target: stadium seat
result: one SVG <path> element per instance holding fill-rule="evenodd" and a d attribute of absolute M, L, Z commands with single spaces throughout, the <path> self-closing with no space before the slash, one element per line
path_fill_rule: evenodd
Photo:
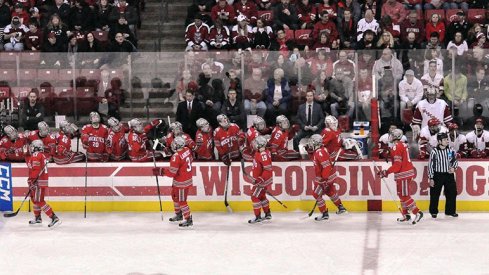
<path fill-rule="evenodd" d="M 486 10 L 484 9 L 469 9 L 468 12 L 468 21 L 473 24 L 476 23 L 484 24 L 486 21 Z"/>
<path fill-rule="evenodd" d="M 447 26 L 452 22 L 458 20 L 458 15 L 457 17 L 456 13 L 462 10 L 458 9 L 448 9 L 450 10 L 446 10 L 446 22 Z"/>
<path fill-rule="evenodd" d="M 28 96 L 29 92 L 33 89 L 30 87 L 12 87 L 12 89 L 11 90 L 14 97 L 23 100 L 21 99 L 25 99 Z"/>
<path fill-rule="evenodd" d="M 295 30 L 289 29 L 285 30 L 284 29 L 286 38 L 287 42 L 289 40 L 295 40 L 294 31 Z"/>
<path fill-rule="evenodd" d="M 428 22 L 429 22 L 432 15 L 432 14 L 436 14 L 435 13 L 441 16 L 441 20 L 444 20 L 445 18 L 445 11 L 442 9 L 438 10 L 425 10 L 425 21 Z"/>
<path fill-rule="evenodd" d="M 53 83 L 55 83 L 58 79 L 58 69 L 38 69 L 37 72 L 37 78 L 39 82 L 42 82 L 47 81 Z"/>
<path fill-rule="evenodd" d="M 18 53 L 12 52 L 0 52 L 0 60 L 3 62 L 16 62 L 17 54 Z"/>
<path fill-rule="evenodd" d="M 296 30 L 294 34 L 296 43 L 300 45 L 310 45 L 312 40 L 312 39 L 311 35 L 312 31 L 307 29 L 303 30 L 302 29 L 300 30 Z"/>
<path fill-rule="evenodd" d="M 78 87 L 77 90 L 77 114 L 80 115 L 87 115 L 91 112 L 96 110 L 98 106 L 98 102 L 95 96 L 95 88 L 91 87 Z"/>
<path fill-rule="evenodd" d="M 117 77 L 122 81 L 123 81 L 124 77 L 123 71 L 121 70 L 114 69 L 110 69 L 109 71 L 110 75 L 110 79 Z"/>
<path fill-rule="evenodd" d="M 73 100 L 72 102 L 73 94 L 72 89 L 69 87 L 55 87 L 55 92 L 57 96 L 54 105 L 55 112 L 59 115 L 74 115 Z"/>
<path fill-rule="evenodd" d="M 61 86 L 65 85 L 67 86 L 71 83 L 72 83 L 74 78 L 79 76 L 79 72 L 78 70 L 66 69 L 60 69 L 58 73 L 58 84 L 61 84 Z"/>
<path fill-rule="evenodd" d="M 257 11 L 258 18 L 261 18 L 267 25 L 273 21 L 273 11 L 271 10 L 266 10 L 262 11 Z"/>
<path fill-rule="evenodd" d="M 40 87 L 39 92 L 40 90 L 40 101 L 44 108 L 45 114 L 47 116 L 51 116 L 55 114 L 55 107 L 56 95 L 54 87 Z"/>
<path fill-rule="evenodd" d="M 80 73 L 80 76 L 86 77 L 86 79 L 100 80 L 100 70 L 96 69 L 82 69 Z"/>
<path fill-rule="evenodd" d="M 19 69 L 19 81 L 21 86 L 27 85 L 32 86 L 34 85 L 37 78 L 37 70 L 35 69 Z"/>
<path fill-rule="evenodd" d="M 95 39 L 96 39 L 102 43 L 108 42 L 108 36 L 109 32 L 107 31 L 92 31 L 92 35 L 93 34 Z"/>
<path fill-rule="evenodd" d="M 8 85 L 13 85 L 13 81 L 14 82 L 17 80 L 16 71 L 15 69 L 0 69 L 0 81 L 6 81 L 10 84 Z"/>
<path fill-rule="evenodd" d="M 38 52 L 22 52 L 20 55 L 20 61 L 22 64 L 27 63 L 37 63 L 37 65 L 40 61 L 40 53 Z"/>

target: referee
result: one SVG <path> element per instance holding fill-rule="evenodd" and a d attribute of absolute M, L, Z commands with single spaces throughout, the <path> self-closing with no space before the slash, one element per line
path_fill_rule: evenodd
<path fill-rule="evenodd" d="M 456 200 L 457 192 L 454 174 L 457 167 L 458 167 L 458 163 L 455 157 L 455 152 L 448 147 L 449 142 L 447 133 L 437 133 L 438 146 L 432 150 L 430 154 L 428 170 L 430 190 L 430 200 L 429 211 L 433 219 L 436 218 L 438 213 L 438 205 L 442 187 L 444 187 L 444 191 L 446 199 L 445 210 L 445 214 L 452 217 L 458 217 L 456 210 Z"/>

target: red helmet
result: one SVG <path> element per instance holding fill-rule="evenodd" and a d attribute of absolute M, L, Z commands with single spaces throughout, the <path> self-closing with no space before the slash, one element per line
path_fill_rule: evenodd
<path fill-rule="evenodd" d="M 477 118 L 475 122 L 477 125 L 477 123 L 481 123 L 483 126 L 485 124 L 483 119 L 481 118 Z"/>
<path fill-rule="evenodd" d="M 430 127 L 439 125 L 440 123 L 440 121 L 436 118 L 431 118 L 428 122 L 428 126 Z"/>
<path fill-rule="evenodd" d="M 458 130 L 459 127 L 457 123 L 451 122 L 453 123 L 449 123 L 448 126 L 448 127 L 450 131 L 453 130 Z"/>

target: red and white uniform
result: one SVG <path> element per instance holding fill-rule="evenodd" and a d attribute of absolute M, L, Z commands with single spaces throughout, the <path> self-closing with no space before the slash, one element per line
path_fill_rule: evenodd
<path fill-rule="evenodd" d="M 28 141 L 26 137 L 22 133 L 18 133 L 17 140 L 13 141 L 5 135 L 0 141 L 0 159 L 4 161 L 16 161 L 14 162 L 24 161 L 26 156 L 25 155 L 24 150 L 27 150 L 26 146 L 28 145 Z"/>
<path fill-rule="evenodd" d="M 237 125 L 233 123 L 229 123 L 228 129 L 224 129 L 223 127 L 219 127 L 214 130 L 214 144 L 218 152 L 219 157 L 222 161 L 222 155 L 229 155 L 230 159 L 235 159 L 239 158 L 240 154 L 239 150 L 240 146 L 244 143 L 245 136 L 241 129 Z"/>
<path fill-rule="evenodd" d="M 379 157 L 382 159 L 388 159 L 390 154 L 389 152 L 391 147 L 395 144 L 390 141 L 390 134 L 388 133 L 386 133 L 379 138 L 378 149 L 379 147 Z M 406 136 L 404 134 L 401 139 L 401 142 L 407 143 L 408 141 Z"/>
<path fill-rule="evenodd" d="M 136 162 L 145 162 L 150 161 L 154 158 L 152 156 L 160 158 L 160 154 L 156 155 L 153 151 L 147 149 L 147 145 L 148 141 L 147 134 L 154 126 L 148 125 L 144 127 L 143 133 L 139 133 L 133 130 L 130 130 L 127 138 L 128 144 L 128 154 L 131 161 Z"/>
<path fill-rule="evenodd" d="M 106 151 L 106 141 L 108 134 L 108 127 L 100 123 L 98 128 L 96 128 L 91 124 L 87 124 L 82 128 L 81 133 L 81 139 L 83 146 L 87 152 L 88 161 L 108 161 L 108 155 Z"/>
<path fill-rule="evenodd" d="M 479 137 L 475 132 L 475 130 L 466 134 L 466 138 L 467 142 L 468 150 L 471 158 L 484 158 L 488 156 L 489 156 L 489 131 L 483 130 L 483 132 Z"/>
<path fill-rule="evenodd" d="M 323 137 L 323 145 L 327 150 L 330 154 L 333 159 L 335 159 L 338 152 L 342 147 L 341 129 L 334 130 L 330 128 L 326 128 L 322 130 L 321 134 Z M 354 160 L 358 158 L 358 154 L 356 150 L 352 149 L 343 149 L 337 159 L 341 161 L 348 160 Z"/>
<path fill-rule="evenodd" d="M 116 132 L 111 129 L 110 128 L 106 142 L 106 150 L 109 156 L 109 159 L 115 161 L 120 161 L 126 159 L 128 154 L 128 142 L 126 139 L 125 135 L 128 131 L 128 128 L 126 126 L 122 126 L 120 130 Z"/>
<path fill-rule="evenodd" d="M 431 118 L 436 118 L 440 121 L 444 122 L 445 125 L 453 120 L 451 114 L 450 109 L 448 105 L 444 100 L 436 99 L 434 103 L 430 103 L 425 99 L 420 101 L 419 101 L 414 112 L 412 122 L 414 124 L 420 125 L 421 128 L 427 126 L 428 122 Z"/>
<path fill-rule="evenodd" d="M 230 34 L 229 30 L 225 25 L 221 28 L 217 28 L 213 25 L 210 29 L 209 39 L 210 43 L 211 46 L 216 47 L 217 43 L 221 45 L 221 47 L 224 46 L 229 45 L 230 39 Z"/>
<path fill-rule="evenodd" d="M 271 137 L 269 141 L 267 146 L 270 150 L 272 155 L 272 159 L 275 161 L 285 161 L 299 159 L 300 157 L 300 153 L 293 150 L 287 149 L 289 137 L 289 130 L 282 130 L 279 126 L 275 126 L 271 134 Z"/>
<path fill-rule="evenodd" d="M 189 148 L 190 150 L 194 151 L 196 146 L 195 142 L 194 141 L 188 134 L 184 133 L 181 134 L 185 141 L 185 146 Z M 167 149 L 168 147 L 168 153 L 172 152 L 171 151 L 171 145 L 175 137 L 173 133 L 171 132 L 167 134 L 167 135 L 165 138 L 165 145 Z"/>
<path fill-rule="evenodd" d="M 314 186 L 315 186 L 313 195 L 317 202 L 319 210 L 323 213 L 327 211 L 327 207 L 325 202 L 322 197 L 325 193 L 337 207 L 342 204 L 341 199 L 340 199 L 334 183 L 337 177 L 337 172 L 331 161 L 331 157 L 326 148 L 322 147 L 315 151 L 312 158 L 314 166 L 315 172 Z"/>
<path fill-rule="evenodd" d="M 71 137 L 60 130 L 56 137 L 56 151 L 53 157 L 56 164 L 61 165 L 68 164 L 85 160 L 85 155 L 80 152 L 73 152 L 71 149 Z"/>
<path fill-rule="evenodd" d="M 195 144 L 195 150 L 194 150 L 196 157 L 197 160 L 205 160 L 207 161 L 215 159 L 214 158 L 213 133 L 212 129 L 210 129 L 208 133 L 201 131 L 200 129 L 196 131 Z"/>
<path fill-rule="evenodd" d="M 440 131 L 432 135 L 429 129 L 429 126 L 425 126 L 427 127 L 422 128 L 420 132 L 419 140 L 418 141 L 419 155 L 418 159 L 425 159 L 429 158 L 429 155 L 432 149 L 433 148 L 434 148 L 438 145 L 437 134 L 440 133 L 447 133 L 448 135 L 448 130 L 449 129 L 444 126 L 440 126 Z"/>
<path fill-rule="evenodd" d="M 40 140 L 43 142 L 44 146 L 44 152 L 50 161 L 51 161 L 56 152 L 56 148 L 57 142 L 55 134 L 51 133 L 44 137 L 39 136 L 39 130 L 35 130 L 30 132 L 27 138 L 29 143 L 30 143 L 35 140 Z"/>
<path fill-rule="evenodd" d="M 187 26 L 185 35 L 185 39 L 187 46 L 199 45 L 204 48 L 208 47 L 207 46 L 209 33 L 209 28 L 207 24 L 203 23 L 198 27 L 194 24 L 196 23 L 192 23 Z"/>
<path fill-rule="evenodd" d="M 247 131 L 245 135 L 246 140 L 244 149 L 242 151 L 242 157 L 247 161 L 252 161 L 254 157 L 255 151 L 253 147 L 253 143 L 256 138 L 261 135 L 265 135 L 270 133 L 272 129 L 268 128 L 268 127 L 261 132 L 257 130 L 254 126 L 251 126 Z"/>
<path fill-rule="evenodd" d="M 26 156 L 26 162 L 29 170 L 28 183 L 29 187 L 31 190 L 30 197 L 33 203 L 33 211 L 35 216 L 39 216 L 42 210 L 47 216 L 52 217 L 53 211 L 49 205 L 44 201 L 44 196 L 48 187 L 48 170 L 46 166 L 48 162 L 48 157 L 44 153 L 40 152 L 35 152 L 30 156 Z"/>
<path fill-rule="evenodd" d="M 394 178 L 396 182 L 397 189 L 397 193 L 400 199 L 402 211 L 404 215 L 408 214 L 408 210 L 415 214 L 419 212 L 415 202 L 409 194 L 409 184 L 416 176 L 416 171 L 409 157 L 408 145 L 400 141 L 396 141 L 394 145 L 391 149 L 391 158 L 392 166 L 386 171 L 387 175 L 394 172 Z"/>
<path fill-rule="evenodd" d="M 466 136 L 462 134 L 457 134 L 456 138 L 450 134 L 449 135 L 449 148 L 453 149 L 456 153 L 456 158 L 458 159 L 463 158 L 467 158 L 469 155 L 469 149 L 467 141 Z"/>
<path fill-rule="evenodd" d="M 251 199 L 253 203 L 253 208 L 255 216 L 260 216 L 261 210 L 262 208 L 265 214 L 269 212 L 269 202 L 266 196 L 267 187 L 273 182 L 272 161 L 271 152 L 266 149 L 260 152 L 255 152 L 253 161 L 253 165 L 252 176 L 254 180 L 254 185 L 252 191 Z"/>

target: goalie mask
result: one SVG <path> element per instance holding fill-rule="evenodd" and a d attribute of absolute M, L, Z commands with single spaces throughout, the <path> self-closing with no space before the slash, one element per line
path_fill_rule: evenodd
<path fill-rule="evenodd" d="M 117 119 L 113 117 L 110 117 L 107 122 L 110 127 L 114 132 L 118 132 L 120 131 L 122 127 L 122 123 Z"/>
<path fill-rule="evenodd" d="M 16 129 L 12 126 L 11 125 L 7 125 L 4 129 L 4 133 L 8 136 L 10 140 L 14 140 L 17 139 L 18 135 L 17 129 Z"/>
<path fill-rule="evenodd" d="M 395 141 L 401 140 L 403 136 L 403 131 L 400 129 L 396 129 L 398 128 L 394 129 L 390 132 L 389 137 L 390 142 L 394 142 Z"/>
<path fill-rule="evenodd" d="M 130 127 L 136 132 L 138 133 L 142 133 L 143 131 L 143 126 L 142 121 L 137 118 L 135 118 L 130 121 L 129 122 Z"/>
<path fill-rule="evenodd" d="M 338 128 L 338 119 L 337 121 L 336 117 L 330 115 L 325 118 L 325 122 L 326 126 L 334 131 L 336 131 Z"/>
<path fill-rule="evenodd" d="M 484 123 L 483 119 L 479 118 L 477 120 L 476 118 L 475 125 L 475 130 L 477 136 L 478 134 L 478 136 L 482 134 L 484 129 Z"/>
<path fill-rule="evenodd" d="M 184 147 L 185 145 L 185 139 L 182 137 L 179 136 L 175 138 L 171 144 L 171 149 L 175 152 L 180 149 Z"/>
<path fill-rule="evenodd" d="M 46 122 L 42 121 L 37 124 L 39 132 L 39 136 L 44 137 L 46 137 L 48 135 L 50 130 L 48 124 Z"/>
<path fill-rule="evenodd" d="M 265 148 L 267 144 L 267 139 L 263 136 L 260 136 L 256 137 L 253 143 L 256 150 L 258 150 L 262 148 Z"/>
<path fill-rule="evenodd" d="M 437 92 L 438 92 L 436 87 L 428 87 L 426 91 L 426 98 L 428 102 L 432 104 L 433 103 L 436 101 Z"/>
<path fill-rule="evenodd" d="M 206 133 L 210 132 L 210 127 L 209 123 L 206 119 L 202 118 L 199 118 L 196 122 L 197 127 L 203 132 Z"/>
<path fill-rule="evenodd" d="M 36 152 L 42 152 L 44 149 L 44 145 L 42 141 L 43 140 L 34 140 L 29 146 L 29 152 L 32 154 Z"/>
<path fill-rule="evenodd" d="M 281 115 L 276 118 L 276 123 L 282 130 L 286 130 L 289 129 L 290 125 L 290 123 L 287 117 L 283 115 Z"/>
<path fill-rule="evenodd" d="M 183 132 L 182 128 L 182 124 L 179 122 L 177 121 L 170 124 L 170 129 L 174 135 L 175 136 L 180 136 Z"/>
<path fill-rule="evenodd" d="M 220 126 L 223 128 L 227 129 L 229 126 L 229 120 L 227 116 L 223 114 L 221 114 L 217 116 L 217 120 Z"/>
<path fill-rule="evenodd" d="M 97 113 L 99 112 L 91 112 L 90 115 L 89 114 L 91 124 L 95 126 L 98 126 L 101 120 L 100 117 L 101 116 Z"/>
<path fill-rule="evenodd" d="M 319 148 L 323 145 L 323 140 L 322 136 L 318 134 L 315 134 L 311 136 L 308 143 L 309 148 L 313 148 L 311 149 L 315 150 Z"/>
<path fill-rule="evenodd" d="M 432 118 L 428 121 L 428 125 L 429 129 L 431 135 L 433 135 L 438 133 L 440 129 L 440 121 L 436 118 Z"/>
<path fill-rule="evenodd" d="M 258 116 L 253 120 L 253 126 L 259 131 L 263 131 L 266 127 L 266 123 L 262 117 Z"/>

